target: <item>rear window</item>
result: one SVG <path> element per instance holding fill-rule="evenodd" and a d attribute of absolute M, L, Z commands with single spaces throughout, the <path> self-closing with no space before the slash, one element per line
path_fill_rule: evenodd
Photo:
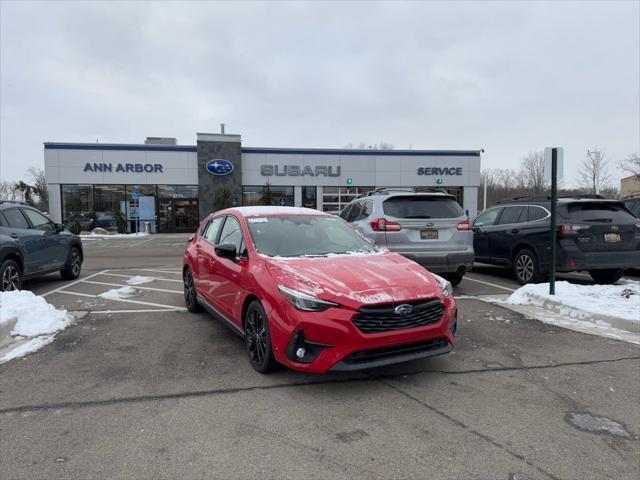
<path fill-rule="evenodd" d="M 579 203 L 571 203 L 566 206 L 567 215 L 570 220 L 575 221 L 587 222 L 618 223 L 626 223 L 635 221 L 634 217 L 621 202 L 581 202 Z"/>
<path fill-rule="evenodd" d="M 461 206 L 452 198 L 448 197 L 426 196 L 398 196 L 387 199 L 383 203 L 383 210 L 386 215 L 398 218 L 434 219 L 443 218 L 456 218 L 462 216 L 463 212 Z"/>

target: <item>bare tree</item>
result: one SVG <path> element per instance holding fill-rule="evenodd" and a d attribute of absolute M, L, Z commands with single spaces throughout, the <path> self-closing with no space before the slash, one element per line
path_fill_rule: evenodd
<path fill-rule="evenodd" d="M 578 170 L 578 185 L 590 194 L 597 194 L 610 183 L 611 178 L 608 172 L 608 161 L 606 160 L 602 151 L 596 147 L 592 150 L 587 152 Z"/>
<path fill-rule="evenodd" d="M 32 183 L 31 189 L 31 193 L 36 196 L 35 204 L 42 212 L 48 212 L 49 208 L 49 201 L 47 185 L 45 175 L 43 170 L 32 167 L 31 166 L 26 172 Z"/>
<path fill-rule="evenodd" d="M 544 173 L 544 152 L 542 151 L 529 152 L 531 153 L 522 158 L 521 163 L 520 177 L 521 177 L 523 186 L 526 186 L 530 193 L 535 194 L 539 194 L 544 193 L 547 188 L 547 182 L 545 182 Z"/>
<path fill-rule="evenodd" d="M 0 200 L 23 201 L 24 199 L 23 193 L 18 189 L 18 185 L 16 182 L 2 181 L 0 184 Z"/>
<path fill-rule="evenodd" d="M 343 147 L 346 149 L 357 149 L 362 150 L 366 149 L 381 150 L 392 150 L 396 148 L 393 144 L 386 142 L 382 142 L 375 144 L 368 145 L 364 142 L 360 142 L 356 148 L 351 142 Z"/>
<path fill-rule="evenodd" d="M 623 160 L 618 162 L 618 166 L 625 172 L 631 175 L 640 176 L 640 155 L 637 153 L 631 153 L 627 158 Z"/>

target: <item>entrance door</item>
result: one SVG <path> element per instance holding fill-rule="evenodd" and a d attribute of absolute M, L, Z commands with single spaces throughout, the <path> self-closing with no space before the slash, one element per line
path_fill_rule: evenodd
<path fill-rule="evenodd" d="M 198 226 L 198 201 L 194 199 L 161 199 L 159 200 L 158 219 L 158 228 L 160 232 L 194 232 Z"/>

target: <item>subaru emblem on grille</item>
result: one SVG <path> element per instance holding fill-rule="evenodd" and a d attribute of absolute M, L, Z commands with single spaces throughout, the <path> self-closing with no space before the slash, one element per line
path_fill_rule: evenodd
<path fill-rule="evenodd" d="M 394 312 L 397 314 L 402 315 L 408 315 L 412 313 L 413 312 L 413 308 L 411 305 L 407 304 L 401 304 L 394 308 Z"/>

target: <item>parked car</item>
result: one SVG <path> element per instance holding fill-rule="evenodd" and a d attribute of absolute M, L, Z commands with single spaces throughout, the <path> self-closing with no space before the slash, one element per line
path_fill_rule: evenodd
<path fill-rule="evenodd" d="M 83 258 L 82 241 L 76 236 L 65 230 L 63 226 L 55 223 L 36 209 L 21 203 L 0 200 L 0 291 L 21 290 L 23 280 L 58 271 L 64 279 L 76 279 L 80 274 Z"/>
<path fill-rule="evenodd" d="M 557 205 L 557 272 L 587 270 L 595 282 L 604 284 L 617 282 L 626 268 L 640 266 L 640 221 L 619 201 L 594 196 L 558 198 Z M 512 269 L 515 277 L 521 284 L 544 281 L 549 270 L 550 234 L 550 198 L 546 196 L 517 197 L 503 202 L 482 212 L 473 223 L 475 259 L 479 262 L 505 266 Z"/>
<path fill-rule="evenodd" d="M 638 197 L 633 197 L 624 199 L 623 201 L 625 205 L 635 216 L 640 218 L 640 196 L 636 196 Z"/>
<path fill-rule="evenodd" d="M 452 349 L 457 323 L 457 310 L 450 283 L 400 255 L 378 249 L 359 235 L 340 218 L 312 209 L 288 207 L 240 207 L 221 211 L 209 216 L 188 242 L 185 250 L 183 271 L 185 303 L 188 311 L 197 312 L 201 306 L 221 319 L 243 338 L 251 364 L 258 372 L 267 372 L 280 364 L 296 370 L 318 373 L 364 369 L 448 353 Z"/>
<path fill-rule="evenodd" d="M 341 212 L 340 216 L 377 245 L 398 253 L 443 276 L 454 286 L 460 283 L 466 271 L 472 267 L 474 258 L 472 234 L 468 217 L 464 213 L 454 196 L 442 192 L 424 193 L 417 193 L 412 190 L 400 189 L 396 190 L 383 188 L 374 191 L 349 203 Z"/>

